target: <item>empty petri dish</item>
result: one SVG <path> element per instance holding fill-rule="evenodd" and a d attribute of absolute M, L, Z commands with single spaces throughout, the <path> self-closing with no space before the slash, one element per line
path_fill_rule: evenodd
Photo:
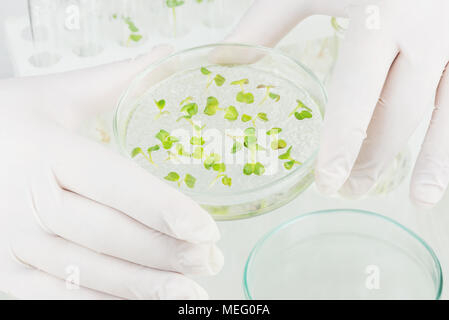
<path fill-rule="evenodd" d="M 313 73 L 296 61 L 272 49 L 239 44 L 215 44 L 195 48 L 176 53 L 150 66 L 135 80 L 122 97 L 114 118 L 114 134 L 122 153 L 131 158 L 148 171 L 177 188 L 198 202 L 219 220 L 228 220 L 253 216 L 267 212 L 288 202 L 308 187 L 313 182 L 313 167 L 318 147 L 322 121 L 322 111 L 326 96 L 323 88 Z"/>
<path fill-rule="evenodd" d="M 279 226 L 260 240 L 252 251 L 247 261 L 244 273 L 244 291 L 247 298 L 252 299 L 427 299 L 440 299 L 443 280 L 440 264 L 432 249 L 418 236 L 400 224 L 388 218 L 371 212 L 356 210 L 343 209 L 322 211 L 302 215 Z"/>

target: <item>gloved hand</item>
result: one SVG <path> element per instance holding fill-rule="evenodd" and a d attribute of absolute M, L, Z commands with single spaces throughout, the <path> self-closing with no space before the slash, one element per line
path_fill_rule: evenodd
<path fill-rule="evenodd" d="M 413 172 L 410 195 L 413 201 L 419 205 L 427 207 L 435 205 L 442 197 L 449 182 L 449 74 L 445 69 L 449 60 L 449 2 L 445 0 L 377 0 L 373 1 L 355 0 L 258 0 L 245 16 L 232 35 L 226 39 L 230 42 L 248 42 L 273 47 L 289 30 L 306 17 L 315 14 L 324 14 L 350 18 L 350 26 L 341 49 L 329 91 L 329 101 L 326 111 L 322 142 L 316 170 L 316 183 L 320 190 L 329 195 L 338 191 L 350 196 L 360 196 L 370 190 L 385 168 L 403 148 L 421 120 L 427 109 L 436 105 L 428 130 Z"/>
<path fill-rule="evenodd" d="M 220 238 L 218 228 L 209 215 L 191 200 L 133 163 L 101 145 L 75 134 L 74 130 L 94 115 L 114 106 L 131 79 L 151 62 L 167 54 L 171 49 L 161 46 L 148 55 L 133 61 L 58 75 L 0 81 L 0 143 L 2 154 L 0 163 L 0 290 L 17 298 L 88 299 L 92 298 L 195 299 L 207 298 L 206 292 L 186 275 L 214 275 L 222 268 L 223 256 L 214 243 Z"/>

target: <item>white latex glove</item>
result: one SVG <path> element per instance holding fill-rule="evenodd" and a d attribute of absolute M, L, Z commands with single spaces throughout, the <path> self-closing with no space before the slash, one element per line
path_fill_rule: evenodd
<path fill-rule="evenodd" d="M 77 135 L 73 130 L 99 113 L 115 106 L 119 97 L 134 76 L 152 61 L 167 54 L 172 49 L 160 46 L 150 54 L 133 61 L 58 75 L 0 81 L 0 145 L 2 152 L 0 162 L 0 290 L 17 298 L 62 299 L 94 298 L 193 299 L 207 298 L 206 291 L 184 275 L 214 275 L 222 268 L 223 256 L 214 244 L 219 238 L 219 230 L 210 215 L 181 193 L 154 177 L 131 161 L 94 142 Z M 81 288 L 75 288 L 78 281 Z"/>
<path fill-rule="evenodd" d="M 415 166 L 411 184 L 411 198 L 417 204 L 428 207 L 437 203 L 442 197 L 449 182 L 449 71 L 445 71 L 449 58 L 449 0 L 369 0 L 259 0 L 253 6 L 227 41 L 232 42 L 248 42 L 273 47 L 289 30 L 306 17 L 315 14 L 325 14 L 350 18 L 350 26 L 341 49 L 329 93 L 329 102 L 327 107 L 321 148 L 316 171 L 316 181 L 320 190 L 329 195 L 338 191 L 350 196 L 360 196 L 370 190 L 385 168 L 404 147 L 421 120 L 426 110 L 436 104 L 426 137 Z"/>

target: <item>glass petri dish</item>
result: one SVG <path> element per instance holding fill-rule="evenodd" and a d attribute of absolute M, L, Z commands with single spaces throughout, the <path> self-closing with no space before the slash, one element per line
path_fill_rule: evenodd
<path fill-rule="evenodd" d="M 418 236 L 400 224 L 388 218 L 371 212 L 347 209 L 314 212 L 297 217 L 279 226 L 262 238 L 253 249 L 246 263 L 243 282 L 245 295 L 249 299 L 373 299 L 440 299 L 443 280 L 440 264 L 432 249 Z"/>
<path fill-rule="evenodd" d="M 318 147 L 322 121 L 322 112 L 326 99 L 325 91 L 313 73 L 300 63 L 272 49 L 242 44 L 211 44 L 176 53 L 150 66 L 133 81 L 120 100 L 113 122 L 114 135 L 120 150 L 125 156 L 133 159 L 153 174 L 176 187 L 199 203 L 218 220 L 230 220 L 249 217 L 268 212 L 290 201 L 307 188 L 313 181 L 313 168 Z"/>

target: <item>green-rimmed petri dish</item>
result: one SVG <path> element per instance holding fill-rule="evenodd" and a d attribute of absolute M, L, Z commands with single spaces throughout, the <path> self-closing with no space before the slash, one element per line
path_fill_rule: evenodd
<path fill-rule="evenodd" d="M 240 44 L 212 44 L 178 52 L 151 65 L 137 77 L 123 95 L 117 108 L 113 125 L 116 140 L 122 153 L 131 158 L 148 171 L 185 193 L 204 207 L 218 220 L 230 220 L 249 217 L 268 212 L 283 205 L 303 192 L 313 181 L 313 168 L 318 148 L 326 94 L 320 82 L 311 71 L 295 60 L 275 50 L 262 47 Z"/>
<path fill-rule="evenodd" d="M 243 284 L 245 294 L 248 299 L 364 299 L 370 300 L 385 299 L 439 299 L 442 291 L 443 277 L 439 261 L 431 248 L 417 235 L 400 224 L 388 218 L 372 212 L 346 209 L 313 212 L 299 216 L 279 226 L 262 238 L 256 245 L 250 254 L 245 267 Z"/>

